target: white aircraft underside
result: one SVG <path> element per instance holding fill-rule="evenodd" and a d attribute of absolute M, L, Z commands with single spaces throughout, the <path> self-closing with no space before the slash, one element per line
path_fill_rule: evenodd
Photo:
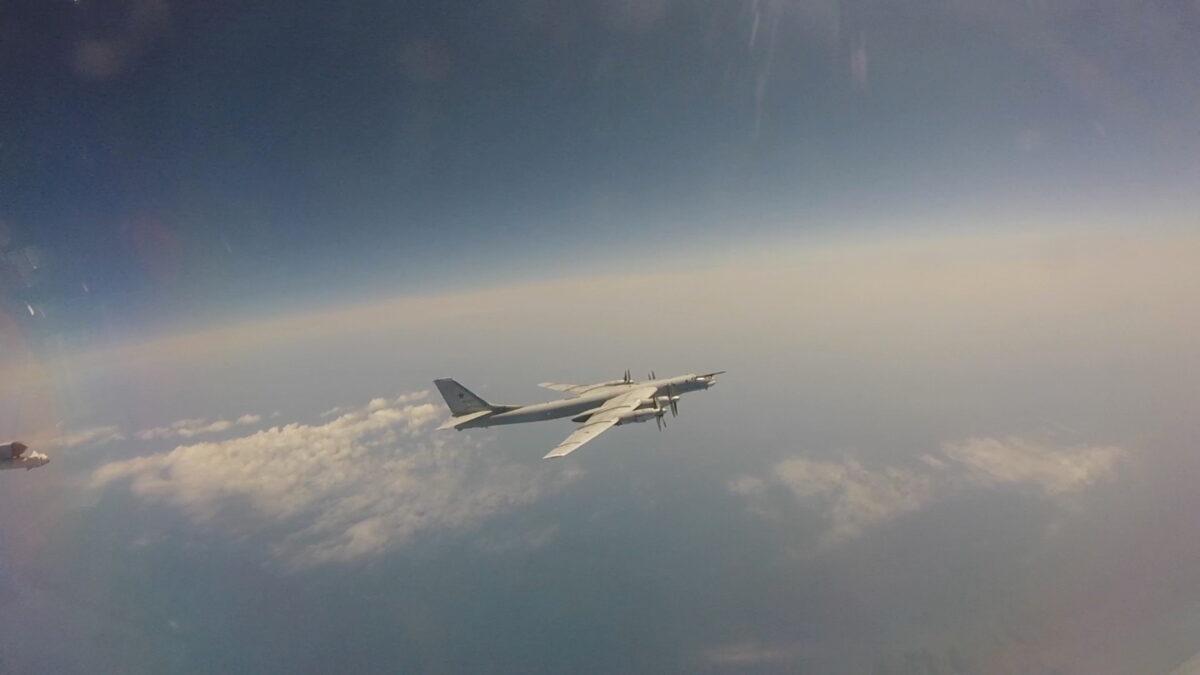
<path fill-rule="evenodd" d="M 675 414 L 680 396 L 685 393 L 708 389 L 716 383 L 716 376 L 725 371 L 719 371 L 702 375 L 691 374 L 663 379 L 655 378 L 653 374 L 644 382 L 633 381 L 627 370 L 624 379 L 584 385 L 541 383 L 541 387 L 566 394 L 569 398 L 549 402 L 525 405 L 491 405 L 451 378 L 434 380 L 453 416 L 438 429 L 464 429 L 550 420 L 570 417 L 582 425 L 543 458 L 563 457 L 612 427 L 655 419 L 661 429 L 663 417 L 668 410 Z"/>

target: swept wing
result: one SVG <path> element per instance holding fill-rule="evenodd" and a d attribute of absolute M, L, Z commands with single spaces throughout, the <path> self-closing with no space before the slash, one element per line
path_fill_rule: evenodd
<path fill-rule="evenodd" d="M 623 380 L 614 380 L 591 384 L 572 384 L 547 382 L 539 383 L 539 387 L 559 392 L 565 394 L 569 397 L 578 397 L 584 395 L 590 391 L 604 387 L 627 383 Z"/>
<path fill-rule="evenodd" d="M 653 386 L 646 386 L 624 392 L 604 403 L 591 417 L 555 448 L 543 457 L 553 458 L 566 456 L 581 446 L 617 424 L 622 415 L 638 408 L 644 400 L 655 395 L 658 389 Z"/>

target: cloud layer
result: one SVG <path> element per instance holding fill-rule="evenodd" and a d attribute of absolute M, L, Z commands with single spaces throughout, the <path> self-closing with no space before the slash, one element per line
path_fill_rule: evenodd
<path fill-rule="evenodd" d="M 126 479 L 132 493 L 148 501 L 176 505 L 197 522 L 214 524 L 241 534 L 260 536 L 277 558 L 300 567 L 368 558 L 393 549 L 420 532 L 449 528 L 468 528 L 496 513 L 531 502 L 570 479 L 574 474 L 523 465 L 508 465 L 460 435 L 431 434 L 428 429 L 439 415 L 436 406 L 423 402 L 426 391 L 390 399 L 379 398 L 319 425 L 294 423 L 227 440 L 180 446 L 169 452 L 114 462 L 98 468 L 92 476 L 92 485 L 99 489 Z"/>
<path fill-rule="evenodd" d="M 821 505 L 828 524 L 822 540 L 828 545 L 854 538 L 866 530 L 908 513 L 918 511 L 936 500 L 974 487 L 1029 486 L 1049 498 L 1062 498 L 1115 475 L 1118 464 L 1131 456 L 1127 450 L 1109 446 L 1059 448 L 1015 437 L 1006 439 L 978 438 L 944 444 L 938 452 L 923 455 L 919 466 L 870 468 L 851 458 L 840 461 L 818 461 L 797 457 L 777 463 L 768 477 L 743 476 L 730 484 L 731 491 L 746 496 L 758 510 L 765 508 L 760 501 L 771 486 L 784 486 L 796 499 Z"/>
<path fill-rule="evenodd" d="M 67 433 L 49 442 L 49 446 L 55 448 L 72 448 L 84 445 L 101 445 L 125 439 L 124 435 L 117 426 L 101 426 Z"/>
<path fill-rule="evenodd" d="M 152 440 L 170 438 L 191 438 L 199 435 L 224 432 L 236 426 L 253 426 L 262 420 L 261 415 L 253 414 L 245 414 L 234 420 L 220 419 L 211 422 L 206 419 L 183 419 L 166 426 L 152 428 L 139 431 L 134 435 L 141 440 Z"/>

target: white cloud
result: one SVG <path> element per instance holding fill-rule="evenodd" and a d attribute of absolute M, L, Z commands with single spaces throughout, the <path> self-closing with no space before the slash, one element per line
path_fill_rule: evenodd
<path fill-rule="evenodd" d="M 98 489 L 120 480 L 128 480 L 131 491 L 145 500 L 176 505 L 197 521 L 226 527 L 261 538 L 276 556 L 290 564 L 302 566 L 360 559 L 381 554 L 402 544 L 421 531 L 470 527 L 494 514 L 533 501 L 576 475 L 550 463 L 511 465 L 474 445 L 462 434 L 432 434 L 429 429 L 441 414 L 433 404 L 419 402 L 428 394 L 423 392 L 392 399 L 378 399 L 318 425 L 293 423 L 222 441 L 180 446 L 169 452 L 115 462 L 98 468 L 91 482 Z"/>
<path fill-rule="evenodd" d="M 1027 485 L 1037 488 L 1048 498 L 1061 498 L 1114 476 L 1118 464 L 1131 456 L 1127 450 L 1109 446 L 1057 448 L 1020 438 L 976 438 L 944 444 L 938 452 L 921 456 L 921 464 L 908 468 L 891 467 L 869 468 L 854 459 L 823 462 L 794 457 L 778 463 L 766 479 L 743 475 L 729 484 L 730 491 L 746 498 L 755 512 L 768 513 L 760 502 L 770 485 L 783 485 L 799 500 L 815 500 L 822 505 L 829 524 L 822 540 L 828 544 L 854 538 L 869 528 L 920 509 L 945 496 L 974 487 L 992 488 L 1004 485 Z"/>
<path fill-rule="evenodd" d="M 1200 652 L 1199 652 L 1170 672 L 1170 675 L 1195 675 L 1200 674 Z"/>
<path fill-rule="evenodd" d="M 1048 495 L 1059 495 L 1078 491 L 1097 481 L 1112 477 L 1118 463 L 1130 454 L 1123 449 L 1109 446 L 1056 449 L 1018 438 L 999 439 L 987 438 L 973 438 L 964 442 L 945 444 L 942 451 L 946 459 L 957 464 L 966 477 L 981 484 L 1026 483 L 1035 485 Z"/>
<path fill-rule="evenodd" d="M 59 448 L 71 448 L 83 445 L 100 445 L 126 439 L 119 428 L 115 426 L 104 426 L 73 432 L 69 432 L 49 442 L 48 446 Z"/>
<path fill-rule="evenodd" d="M 729 483 L 729 488 L 731 492 L 738 495 L 747 496 L 760 494 L 765 491 L 767 485 L 765 481 L 759 478 L 747 475 L 743 475 Z"/>
<path fill-rule="evenodd" d="M 211 422 L 204 418 L 179 420 L 169 425 L 147 429 L 138 432 L 134 435 L 141 440 L 151 440 L 171 438 L 191 438 L 199 435 L 224 432 L 236 426 L 250 426 L 256 424 L 262 420 L 262 416 L 255 414 L 245 414 L 234 420 L 219 419 Z"/>
<path fill-rule="evenodd" d="M 830 529 L 827 535 L 829 539 L 838 540 L 856 536 L 864 529 L 891 519 L 901 514 L 918 510 L 930 501 L 934 493 L 934 480 L 930 475 L 891 467 L 880 470 L 867 469 L 854 459 L 841 462 L 817 462 L 795 457 L 775 466 L 774 477 L 786 485 L 799 497 L 816 497 L 827 502 L 829 506 Z"/>

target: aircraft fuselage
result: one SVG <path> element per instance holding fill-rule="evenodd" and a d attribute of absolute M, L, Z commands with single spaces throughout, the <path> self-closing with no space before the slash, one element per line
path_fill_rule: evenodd
<path fill-rule="evenodd" d="M 460 425 L 460 429 L 523 423 L 573 417 L 596 410 L 607 401 L 628 390 L 652 386 L 657 388 L 656 396 L 665 394 L 668 390 L 675 395 L 708 388 L 712 382 L 703 383 L 696 381 L 696 375 L 686 375 L 678 377 L 638 382 L 623 382 L 598 386 L 577 397 L 534 404 L 504 407 L 509 409 L 472 420 Z M 652 405 L 652 401 L 647 400 L 646 406 Z"/>

